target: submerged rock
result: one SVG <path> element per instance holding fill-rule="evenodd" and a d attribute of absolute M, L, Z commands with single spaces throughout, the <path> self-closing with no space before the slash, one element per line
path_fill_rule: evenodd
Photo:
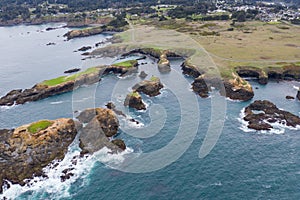
<path fill-rule="evenodd" d="M 86 51 L 92 49 L 92 47 L 90 46 L 84 46 L 80 48 L 79 47 L 78 51 Z"/>
<path fill-rule="evenodd" d="M 254 129 L 257 130 L 270 130 L 273 128 L 272 123 L 277 123 L 295 128 L 295 127 L 300 125 L 300 118 L 297 116 L 291 113 L 277 108 L 276 105 L 269 101 L 265 100 L 261 101 L 262 100 L 258 100 L 248 105 L 250 106 L 246 107 L 244 112 L 245 114 L 244 120 L 248 122 L 248 128 Z"/>
<path fill-rule="evenodd" d="M 72 119 L 59 119 L 55 120 L 44 120 L 19 127 L 14 130 L 0 130 L 0 193 L 2 190 L 3 181 L 8 180 L 21 185 L 25 184 L 24 180 L 33 177 L 34 175 L 39 176 L 43 174 L 42 169 L 54 160 L 58 160 L 63 159 L 67 151 L 68 147 L 74 139 L 77 133 L 76 124 Z"/>
<path fill-rule="evenodd" d="M 141 92 L 151 97 L 156 96 L 160 94 L 161 94 L 159 90 L 163 88 L 163 84 L 161 83 L 159 78 L 157 77 L 152 76 L 150 80 L 144 80 L 132 87 L 133 90 L 139 92 Z"/>
<path fill-rule="evenodd" d="M 139 75 L 140 78 L 145 79 L 148 75 L 145 71 L 141 71 Z"/>

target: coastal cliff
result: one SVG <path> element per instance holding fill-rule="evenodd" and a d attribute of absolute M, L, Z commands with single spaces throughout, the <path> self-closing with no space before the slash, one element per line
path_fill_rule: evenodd
<path fill-rule="evenodd" d="M 24 180 L 30 178 L 43 175 L 42 169 L 54 160 L 58 160 L 63 159 L 67 151 L 68 147 L 74 139 L 77 133 L 75 122 L 71 119 L 59 119 L 55 120 L 44 120 L 9 130 L 0 130 L 0 171 L 1 169 L 0 178 L 0 194 L 5 180 L 6 180 L 23 185 L 25 184 Z"/>
<path fill-rule="evenodd" d="M 65 118 L 54 120 L 44 120 L 21 126 L 15 129 L 9 129 L 0 130 L 0 193 L 2 193 L 3 185 L 5 185 L 7 180 L 15 184 L 26 185 L 25 179 L 30 179 L 36 176 L 48 177 L 43 172 L 43 168 L 50 164 L 53 160 L 62 160 L 67 152 L 69 146 L 74 140 L 77 134 L 80 133 L 79 139 L 80 143 L 79 147 L 82 149 L 81 154 L 91 154 L 105 147 L 109 148 L 112 153 L 117 153 L 127 149 L 124 141 L 120 139 L 110 139 L 117 134 L 119 126 L 118 120 L 115 114 L 112 110 L 103 108 L 86 109 L 76 118 L 80 121 Z M 68 174 L 61 179 L 67 179 Z M 88 124 L 83 127 L 86 123 Z"/>

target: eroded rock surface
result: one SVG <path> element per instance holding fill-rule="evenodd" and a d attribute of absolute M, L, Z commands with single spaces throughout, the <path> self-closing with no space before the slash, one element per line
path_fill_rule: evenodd
<path fill-rule="evenodd" d="M 3 181 L 6 180 L 23 185 L 25 184 L 24 179 L 31 178 L 34 176 L 38 176 L 42 175 L 42 169 L 54 160 L 58 160 L 63 159 L 68 148 L 74 139 L 77 133 L 76 124 L 72 119 L 58 119 L 56 120 L 47 120 L 50 126 L 39 129 L 38 128 L 34 131 L 29 128 L 34 124 L 30 124 L 19 127 L 14 130 L 0 130 L 0 191 L 2 191 Z"/>
<path fill-rule="evenodd" d="M 257 130 L 270 130 L 273 128 L 272 123 L 277 123 L 295 128 L 295 127 L 300 125 L 300 118 L 297 116 L 291 113 L 277 108 L 276 105 L 269 101 L 265 100 L 261 101 L 262 100 L 258 100 L 248 105 L 250 106 L 246 107 L 244 112 L 245 114 L 244 120 L 248 122 L 248 128 L 254 129 Z"/>

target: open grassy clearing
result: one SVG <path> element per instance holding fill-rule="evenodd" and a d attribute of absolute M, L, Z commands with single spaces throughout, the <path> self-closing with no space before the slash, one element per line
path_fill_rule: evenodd
<path fill-rule="evenodd" d="M 33 134 L 38 132 L 39 131 L 43 130 L 47 128 L 53 124 L 53 122 L 46 120 L 43 120 L 33 123 L 27 128 L 30 133 L 34 133 Z"/>
<path fill-rule="evenodd" d="M 99 71 L 99 69 L 95 67 L 91 67 L 93 68 L 89 68 L 82 72 L 77 73 L 69 76 L 63 76 L 48 80 L 42 81 L 44 82 L 40 83 L 40 85 L 53 86 L 58 85 L 65 82 L 70 81 L 77 80 L 75 79 L 82 75 L 93 73 Z"/>

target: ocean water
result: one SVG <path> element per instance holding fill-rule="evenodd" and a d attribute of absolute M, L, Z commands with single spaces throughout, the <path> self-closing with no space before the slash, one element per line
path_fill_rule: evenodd
<path fill-rule="evenodd" d="M 143 97 L 148 109 L 142 113 L 122 107 L 125 96 L 140 79 L 136 74 L 125 78 L 109 75 L 103 78 L 100 83 L 82 87 L 75 91 L 38 101 L 8 108 L 0 107 L 0 128 L 11 128 L 42 119 L 54 119 L 64 117 L 74 117 L 78 111 L 91 107 L 103 107 L 108 101 L 112 101 L 129 116 L 141 121 L 139 125 L 129 123 L 127 119 L 120 118 L 120 131 L 116 137 L 124 140 L 128 147 L 125 152 L 115 155 L 107 154 L 108 149 L 103 149 L 91 156 L 78 159 L 76 165 L 72 164 L 71 159 L 80 153 L 77 140 L 71 145 L 65 159 L 56 167 L 49 166 L 45 170 L 49 177 L 45 180 L 37 177 L 26 186 L 11 185 L 0 198 L 4 196 L 13 199 L 156 199 L 300 199 L 300 131 L 283 128 L 269 132 L 249 132 L 244 128 L 240 118 L 242 109 L 256 99 L 267 99 L 275 103 L 278 107 L 299 115 L 300 103 L 295 100 L 285 100 L 286 95 L 296 96 L 295 86 L 299 88 L 300 82 L 271 82 L 264 87 L 251 80 L 255 92 L 254 100 L 247 102 L 234 102 L 219 96 L 218 91 L 213 91 L 210 98 L 203 99 L 195 95 L 190 88 L 191 78 L 182 75 L 180 67 L 181 59 L 171 60 L 172 71 L 167 74 L 160 74 L 153 58 L 138 61 L 145 64 L 139 66 L 139 71 L 145 70 L 149 78 L 153 75 L 159 77 L 165 86 L 161 95 L 153 98 Z M 101 35 L 64 42 L 62 35 L 69 30 L 65 28 L 47 32 L 41 31 L 50 26 L 59 26 L 59 23 L 40 26 L 19 26 L 0 28 L 0 92 L 1 96 L 12 89 L 30 87 L 40 81 L 62 75 L 64 70 L 75 67 L 85 68 L 100 64 L 109 64 L 115 61 L 109 58 L 83 60 L 79 52 L 72 52 L 82 46 L 92 45 L 110 36 Z M 65 182 L 60 181 L 61 171 L 67 168 L 73 168 L 74 176 Z M 205 157 L 199 156 L 199 150 L 207 145 L 212 148 Z M 45 46 L 49 42 L 57 42 L 56 46 Z"/>

